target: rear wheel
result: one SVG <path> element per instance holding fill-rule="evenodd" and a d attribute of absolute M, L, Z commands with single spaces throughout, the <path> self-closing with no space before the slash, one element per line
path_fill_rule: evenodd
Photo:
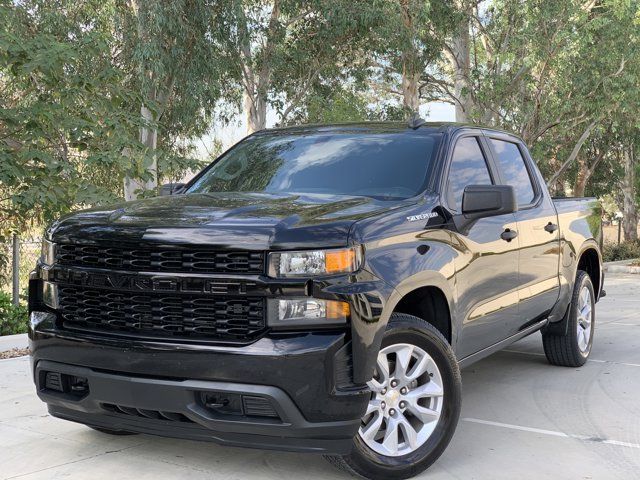
<path fill-rule="evenodd" d="M 595 322 L 595 292 L 589 275 L 583 271 L 577 272 L 572 299 L 568 314 L 566 332 L 562 334 L 547 332 L 543 334 L 543 344 L 546 357 L 551 364 L 560 366 L 577 367 L 584 365 L 590 355 L 593 343 Z"/>
<path fill-rule="evenodd" d="M 377 360 L 377 366 L 373 379 L 368 383 L 372 393 L 358 433 L 354 440 L 354 449 L 349 455 L 327 457 L 333 464 L 350 473 L 372 479 L 402 479 L 411 477 L 423 471 L 436 461 L 448 444 L 455 430 L 459 416 L 461 400 L 461 380 L 457 362 L 450 346 L 439 331 L 419 318 L 403 314 L 392 314 Z"/>

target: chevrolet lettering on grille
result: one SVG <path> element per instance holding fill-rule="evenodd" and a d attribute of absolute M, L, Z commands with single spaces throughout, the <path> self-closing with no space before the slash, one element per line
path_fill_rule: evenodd
<path fill-rule="evenodd" d="M 221 295 L 246 295 L 248 291 L 255 291 L 259 286 L 254 282 L 220 279 L 212 279 L 193 277 L 183 277 L 148 275 L 150 276 L 135 275 L 116 273 L 98 273 L 61 268 L 57 268 L 52 271 L 52 277 L 55 282 L 67 284 L 98 288 L 107 288 L 111 289 L 156 292 L 176 292 Z"/>

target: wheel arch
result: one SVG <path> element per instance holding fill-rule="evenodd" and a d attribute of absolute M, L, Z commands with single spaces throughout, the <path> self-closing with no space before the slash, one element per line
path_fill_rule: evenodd
<path fill-rule="evenodd" d="M 451 309 L 445 293 L 436 286 L 430 285 L 420 287 L 410 291 L 403 295 L 395 306 L 392 313 L 402 313 L 415 316 L 435 327 L 447 340 L 451 346 L 453 337 L 451 315 Z"/>
<path fill-rule="evenodd" d="M 591 245 L 587 245 L 581 252 L 577 264 L 576 276 L 578 270 L 583 270 L 588 274 L 590 278 L 596 293 L 596 298 L 599 298 L 601 289 L 602 270 L 600 256 L 597 249 Z"/>

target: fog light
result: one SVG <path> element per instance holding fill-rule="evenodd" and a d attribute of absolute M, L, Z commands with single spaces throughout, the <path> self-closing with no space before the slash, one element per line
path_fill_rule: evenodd
<path fill-rule="evenodd" d="M 349 304 L 345 302 L 325 300 L 310 298 L 302 299 L 269 299 L 269 325 L 274 328 L 289 328 L 303 326 L 332 326 L 345 324 L 350 313 Z"/>
<path fill-rule="evenodd" d="M 58 292 L 57 285 L 47 281 L 43 281 L 43 286 L 42 297 L 43 303 L 53 309 L 58 309 Z"/>

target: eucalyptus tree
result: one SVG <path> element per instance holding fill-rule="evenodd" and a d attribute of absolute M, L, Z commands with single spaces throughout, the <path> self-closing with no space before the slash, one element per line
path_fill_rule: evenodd
<path fill-rule="evenodd" d="M 448 81 L 442 74 L 443 53 L 447 36 L 452 33 L 459 23 L 459 14 L 453 0 L 388 0 L 379 3 L 379 11 L 384 20 L 377 26 L 372 35 L 373 59 L 373 88 L 380 93 L 399 97 L 406 113 L 410 115 L 418 112 L 421 103 L 433 100 L 450 100 L 445 94 L 448 88 Z"/>
<path fill-rule="evenodd" d="M 115 13 L 117 28 L 115 35 L 121 49 L 113 59 L 128 73 L 129 87 L 140 93 L 141 99 L 138 107 L 141 120 L 138 138 L 148 153 L 143 158 L 130 158 L 138 166 L 139 174 L 125 179 L 125 199 L 135 198 L 138 191 L 155 191 L 158 179 L 158 157 L 174 164 L 185 156 L 176 155 L 176 145 L 184 146 L 188 139 L 202 135 L 208 128 L 220 99 L 228 95 L 232 85 L 228 80 L 230 71 L 224 61 L 227 55 L 220 37 L 222 30 L 209 27 L 217 24 L 223 13 L 229 7 L 225 1 L 189 0 L 175 0 L 170 2 L 162 0 L 118 0 L 118 7 Z"/>
<path fill-rule="evenodd" d="M 222 50 L 226 53 L 225 62 L 235 74 L 239 95 L 246 120 L 248 133 L 265 128 L 268 106 L 276 111 L 280 123 L 285 123 L 319 86 L 329 84 L 337 78 L 347 81 L 352 72 L 356 71 L 360 61 L 366 61 L 366 57 L 362 55 L 371 27 L 382 19 L 377 7 L 379 0 L 312 0 L 304 2 L 293 0 L 230 0 L 230 6 L 224 10 L 221 20 L 211 24 L 211 31 L 216 31 L 225 38 Z"/>
<path fill-rule="evenodd" d="M 568 172 L 572 171 L 594 132 L 605 131 L 616 111 L 624 108 L 635 80 L 632 64 L 637 61 L 637 27 L 633 24 L 638 3 L 619 0 L 569 0 L 562 2 L 551 0 L 526 1 L 522 0 L 495 0 L 467 8 L 470 37 L 470 99 L 465 112 L 471 120 L 511 130 L 520 135 L 530 145 L 550 186 L 555 188 L 563 183 Z M 586 184 L 596 165 L 589 161 L 579 161 L 581 182 Z"/>
<path fill-rule="evenodd" d="M 113 65 L 111 34 L 115 4 L 108 0 L 89 0 L 84 2 L 32 0 L 13 2 L 6 0 L 0 4 L 0 236 L 10 230 L 24 232 L 30 224 L 38 225 L 79 205 L 89 205 L 112 200 L 120 196 L 123 176 L 138 174 L 127 159 L 120 154 L 125 149 L 142 159 L 146 153 L 133 134 L 139 126 L 139 116 L 129 107 L 140 102 L 138 95 L 126 87 L 124 73 Z"/>

